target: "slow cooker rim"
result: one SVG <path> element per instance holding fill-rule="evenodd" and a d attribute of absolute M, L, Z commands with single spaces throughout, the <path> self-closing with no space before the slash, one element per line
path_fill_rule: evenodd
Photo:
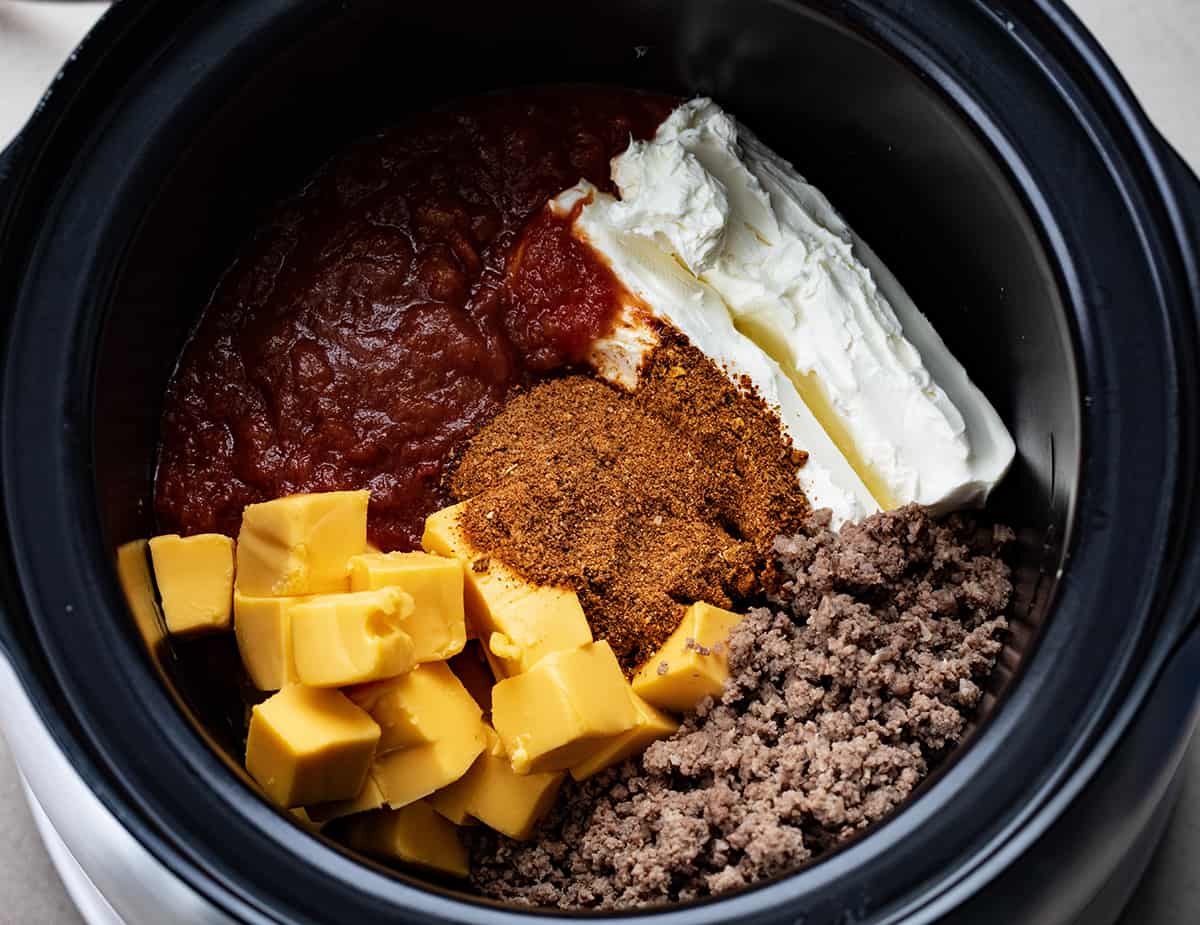
<path fill-rule="evenodd" d="M 75 67 L 76 69 L 75 73 L 81 74 L 87 70 L 86 66 L 75 61 L 72 65 L 67 68 L 64 74 L 65 77 L 70 75 L 71 67 Z M 1145 153 L 1148 159 L 1153 155 L 1153 151 L 1147 150 Z M 88 46 L 85 45 L 84 53 L 86 53 Z M 59 735 L 60 741 L 61 741 L 63 735 Z M 44 111 L 38 115 L 43 115 Z M 1164 198 L 1169 199 L 1169 197 L 1165 197 Z"/>

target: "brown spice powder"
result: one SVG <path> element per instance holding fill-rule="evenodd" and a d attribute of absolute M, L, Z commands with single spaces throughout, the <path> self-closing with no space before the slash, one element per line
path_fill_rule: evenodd
<path fill-rule="evenodd" d="M 530 581 L 574 588 L 597 638 L 607 639 L 629 673 L 654 653 L 678 624 L 686 605 L 698 600 L 736 609 L 771 583 L 771 545 L 776 534 L 796 531 L 809 512 L 795 473 L 805 458 L 782 436 L 776 416 L 759 400 L 741 391 L 699 351 L 672 335 L 654 352 L 637 393 L 628 394 L 587 376 L 577 375 L 543 383 L 516 397 L 470 441 L 451 479 L 451 493 L 469 501 L 462 521 L 468 540 L 486 555 L 504 562 Z"/>

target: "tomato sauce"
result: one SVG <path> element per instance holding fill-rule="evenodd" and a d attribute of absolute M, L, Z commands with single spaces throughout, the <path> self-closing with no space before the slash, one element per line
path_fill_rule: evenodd
<path fill-rule="evenodd" d="M 609 160 L 635 138 L 648 138 L 675 102 L 668 98 L 612 89 L 562 88 L 480 97 L 452 110 L 422 114 L 349 148 L 324 167 L 297 195 L 281 204 L 223 277 L 182 357 L 165 399 L 155 503 L 162 530 L 237 534 L 244 505 L 296 492 L 362 488 L 371 489 L 370 536 L 383 550 L 416 548 L 425 515 L 445 504 L 444 474 L 458 446 L 494 414 L 512 389 L 576 363 L 611 322 L 617 303 L 613 275 L 543 207 L 548 199 L 583 178 L 609 190 Z"/>

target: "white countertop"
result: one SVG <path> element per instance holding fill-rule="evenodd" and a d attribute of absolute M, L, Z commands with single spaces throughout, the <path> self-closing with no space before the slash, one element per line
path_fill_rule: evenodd
<path fill-rule="evenodd" d="M 1113 56 L 1159 128 L 1196 170 L 1200 171 L 1200 107 L 1196 95 L 1200 80 L 1200 0 L 1074 0 L 1073 6 Z M 101 3 L 35 3 L 0 0 L 0 147 L 14 135 L 62 60 L 107 4 Z M 42 847 L 21 791 L 19 777 L 0 739 L 0 925 L 81 925 Z M 1193 925 L 1200 920 L 1200 750 L 1194 747 L 1189 759 L 1183 796 L 1167 836 L 1125 916 L 1124 925 Z"/>

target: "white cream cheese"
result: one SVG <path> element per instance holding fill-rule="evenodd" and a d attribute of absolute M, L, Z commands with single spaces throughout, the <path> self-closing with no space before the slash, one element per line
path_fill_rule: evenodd
<path fill-rule="evenodd" d="M 769 377 L 775 395 L 799 393 L 808 412 L 804 431 L 792 437 L 831 473 L 837 468 L 813 432 L 819 429 L 826 445 L 837 447 L 880 505 L 889 508 L 916 501 L 938 512 L 982 503 L 1011 463 L 1015 446 L 1002 421 L 892 275 L 851 231 L 820 192 L 709 99 L 696 99 L 674 109 L 650 142 L 633 142 L 612 164 L 621 201 L 598 195 L 581 213 L 578 227 L 610 262 L 626 286 L 636 274 L 652 308 L 711 335 L 703 342 L 677 324 L 703 350 L 728 365 L 753 348 L 760 373 Z M 668 255 L 688 269 L 671 286 L 648 278 L 659 271 L 649 251 Z M 680 297 L 697 278 L 706 285 L 690 294 L 686 312 Z M 857 494 L 840 475 L 834 482 L 851 495 Z M 763 366 L 763 350 L 776 362 Z"/>
<path fill-rule="evenodd" d="M 738 383 L 747 382 L 757 395 L 779 414 L 783 430 L 795 446 L 808 452 L 808 461 L 799 471 L 801 486 L 814 508 L 830 507 L 835 527 L 879 510 L 868 490 L 809 410 L 780 366 L 734 326 L 731 316 L 717 294 L 683 267 L 673 256 L 642 234 L 622 230 L 615 214 L 623 209 L 622 203 L 583 180 L 551 201 L 550 208 L 561 215 L 569 214 L 583 201 L 573 231 L 603 257 L 633 299 L 622 308 L 612 333 L 593 344 L 589 359 L 600 375 L 629 389 L 636 387 L 642 364 L 658 342 L 657 325 L 646 313 L 675 328 Z"/>

